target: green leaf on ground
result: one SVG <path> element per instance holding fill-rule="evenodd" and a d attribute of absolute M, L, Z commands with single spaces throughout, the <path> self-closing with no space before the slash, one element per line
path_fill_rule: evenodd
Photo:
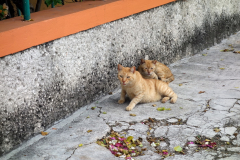
<path fill-rule="evenodd" d="M 129 142 L 133 139 L 133 136 L 128 136 L 130 137 L 127 137 L 126 141 Z"/>
<path fill-rule="evenodd" d="M 156 109 L 159 111 L 171 110 L 171 108 L 159 107 Z"/>
<path fill-rule="evenodd" d="M 181 152 L 182 150 L 183 149 L 179 146 L 176 146 L 175 148 L 174 146 L 174 150 L 178 152 Z"/>

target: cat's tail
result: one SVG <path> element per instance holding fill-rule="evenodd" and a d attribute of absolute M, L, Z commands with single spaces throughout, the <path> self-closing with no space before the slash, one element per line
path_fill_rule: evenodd
<path fill-rule="evenodd" d="M 165 97 L 162 99 L 163 104 L 164 103 L 171 98 L 171 101 L 169 102 L 174 103 L 177 101 L 177 94 L 175 93 L 174 92 L 168 85 L 167 83 L 160 81 L 156 81 L 157 85 L 157 87 L 156 85 L 158 91 L 161 95 L 161 96 Z"/>
<path fill-rule="evenodd" d="M 170 77 L 165 80 L 166 83 L 168 84 L 174 80 L 174 76 L 173 73 Z"/>
<path fill-rule="evenodd" d="M 169 76 L 169 83 L 173 81 L 175 79 L 173 73 L 170 78 Z"/>

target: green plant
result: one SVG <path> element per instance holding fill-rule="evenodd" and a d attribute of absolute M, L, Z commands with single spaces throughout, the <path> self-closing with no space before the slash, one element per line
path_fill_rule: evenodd
<path fill-rule="evenodd" d="M 0 20 L 5 19 L 7 17 L 8 13 L 8 7 L 5 3 L 2 5 L 0 5 Z"/>
<path fill-rule="evenodd" d="M 55 6 L 57 4 L 59 4 L 57 3 L 62 4 L 62 0 L 45 0 L 45 4 L 47 5 L 47 8 L 50 4 L 51 6 L 53 2 Z"/>

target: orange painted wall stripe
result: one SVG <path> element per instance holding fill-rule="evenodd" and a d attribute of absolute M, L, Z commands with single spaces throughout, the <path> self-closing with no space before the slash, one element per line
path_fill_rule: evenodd
<path fill-rule="evenodd" d="M 159 6 L 175 1 L 176 0 L 108 0 L 106 1 L 84 1 L 86 2 L 68 4 L 63 6 L 42 11 L 31 14 L 31 17 L 34 21 L 27 22 L 21 21 L 22 17 L 17 17 L 10 19 L 0 21 L 0 36 L 1 40 L 0 45 L 0 57 L 1 57 L 21 51 L 34 46 L 38 45 L 69 35 L 109 22 L 137 13 Z"/>

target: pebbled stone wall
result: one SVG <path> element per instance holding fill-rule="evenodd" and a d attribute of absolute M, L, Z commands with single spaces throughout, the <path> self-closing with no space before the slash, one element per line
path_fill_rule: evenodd
<path fill-rule="evenodd" d="M 240 30 L 240 0 L 188 0 L 186 1 L 179 1 L 162 6 L 146 11 L 69 36 L 31 48 L 15 54 L 0 58 L 0 156 L 9 151 L 34 135 L 39 133 L 57 121 L 70 115 L 82 106 L 87 104 L 110 92 L 118 86 L 116 65 L 119 63 L 125 66 L 138 66 L 140 58 L 156 59 L 166 64 L 176 61 L 186 56 L 192 55 L 219 42 L 224 38 Z"/>

